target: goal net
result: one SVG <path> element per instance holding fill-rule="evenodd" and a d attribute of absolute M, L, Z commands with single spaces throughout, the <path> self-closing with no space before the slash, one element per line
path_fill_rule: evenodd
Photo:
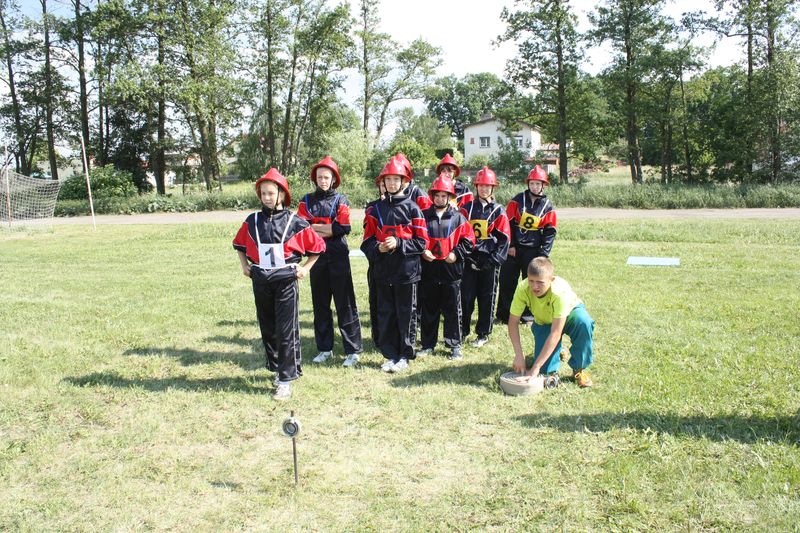
<path fill-rule="evenodd" d="M 29 177 L 6 168 L 0 171 L 0 225 L 5 227 L 26 226 L 51 226 L 58 194 L 62 183 L 57 180 L 48 180 Z"/>

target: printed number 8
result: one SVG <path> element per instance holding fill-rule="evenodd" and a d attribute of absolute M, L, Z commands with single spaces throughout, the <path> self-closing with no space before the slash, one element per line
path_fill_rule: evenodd
<path fill-rule="evenodd" d="M 525 217 L 523 221 L 522 222 L 522 226 L 527 230 L 534 229 L 535 225 L 535 221 L 533 217 Z"/>

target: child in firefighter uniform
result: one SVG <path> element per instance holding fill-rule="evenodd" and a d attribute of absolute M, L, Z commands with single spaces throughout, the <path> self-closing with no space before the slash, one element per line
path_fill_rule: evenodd
<path fill-rule="evenodd" d="M 515 196 L 509 203 L 506 210 L 511 228 L 511 241 L 507 258 L 500 270 L 500 287 L 496 317 L 503 323 L 508 323 L 509 311 L 516 287 L 520 280 L 526 277 L 527 267 L 531 260 L 537 257 L 549 257 L 556 235 L 557 217 L 553 205 L 544 193 L 544 186 L 549 184 L 548 174 L 537 164 L 530 172 L 526 179 L 527 189 Z M 529 322 L 533 320 L 530 313 L 526 311 L 523 316 L 523 322 Z"/>
<path fill-rule="evenodd" d="M 499 185 L 495 172 L 485 166 L 477 174 L 473 182 L 479 198 L 467 203 L 460 210 L 471 226 L 476 241 L 475 248 L 467 257 L 461 284 L 462 312 L 462 332 L 464 339 L 469 335 L 471 320 L 476 300 L 478 305 L 478 317 L 476 325 L 476 339 L 471 343 L 473 347 L 480 347 L 486 344 L 493 328 L 493 318 L 496 299 L 500 267 L 507 258 L 510 229 L 508 218 L 502 205 L 494 202 L 494 190 Z"/>
<path fill-rule="evenodd" d="M 307 222 L 290 211 L 291 199 L 287 179 L 272 167 L 267 173 L 256 181 L 255 189 L 263 205 L 261 211 L 249 215 L 244 222 L 233 240 L 233 246 L 239 257 L 243 274 L 251 279 L 262 340 L 265 348 L 267 369 L 276 373 L 276 391 L 273 397 L 278 400 L 288 399 L 291 395 L 291 382 L 301 376 L 301 349 L 299 331 L 299 293 L 298 280 L 305 278 L 321 253 L 325 251 L 325 243 L 310 226 Z M 299 264 L 303 255 L 308 258 L 303 266 Z"/>
<path fill-rule="evenodd" d="M 464 260 L 472 250 L 475 240 L 473 232 L 467 221 L 457 208 L 450 203 L 456 196 L 453 181 L 442 173 L 433 183 L 428 192 L 433 201 L 433 206 L 423 211 L 428 232 L 429 241 L 423 256 L 420 298 L 421 318 L 421 341 L 422 349 L 417 356 L 431 354 L 436 345 L 439 329 L 440 315 L 443 319 L 444 344 L 452 351 L 450 357 L 455 360 L 462 358 L 461 347 L 462 338 L 461 325 L 461 279 L 464 269 Z"/>
<path fill-rule="evenodd" d="M 365 214 L 365 227 L 361 250 L 373 263 L 373 276 L 377 295 L 378 347 L 386 360 L 381 369 L 386 372 L 399 372 L 408 368 L 408 361 L 415 359 L 416 322 L 417 285 L 421 275 L 420 257 L 426 248 L 428 240 L 427 230 L 422 212 L 418 206 L 407 194 L 402 184 L 411 179 L 402 163 L 393 157 L 377 178 L 383 182 L 386 192 L 382 200 L 371 207 Z"/>
<path fill-rule="evenodd" d="M 310 179 L 316 186 L 315 192 L 305 195 L 299 204 L 297 215 L 310 223 L 313 230 L 324 239 L 326 246 L 325 252 L 321 254 L 310 273 L 314 319 L 315 340 L 319 354 L 312 360 L 316 363 L 322 363 L 332 356 L 334 340 L 333 319 L 331 308 L 331 298 L 334 303 L 344 351 L 346 355 L 343 366 L 349 367 L 358 362 L 359 355 L 363 350 L 360 324 L 354 290 L 346 235 L 351 233 L 349 203 L 345 195 L 337 192 L 341 180 L 337 164 L 331 157 L 325 157 L 311 169 Z"/>
<path fill-rule="evenodd" d="M 451 154 L 445 154 L 436 167 L 437 174 L 442 175 L 453 180 L 456 197 L 456 204 L 459 208 L 475 199 L 467 184 L 457 178 L 460 176 L 460 168 Z"/>
<path fill-rule="evenodd" d="M 402 152 L 397 152 L 393 159 L 400 163 L 404 168 L 409 179 L 409 180 L 403 183 L 403 192 L 415 202 L 422 211 L 432 206 L 432 202 L 428 195 L 418 186 L 414 180 L 414 172 L 409 160 L 407 158 Z"/>

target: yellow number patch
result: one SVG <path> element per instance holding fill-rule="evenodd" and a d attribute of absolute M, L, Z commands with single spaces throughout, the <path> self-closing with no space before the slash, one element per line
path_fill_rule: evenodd
<path fill-rule="evenodd" d="M 487 240 L 491 238 L 488 234 L 488 224 L 487 220 L 479 219 L 474 219 L 469 222 L 474 232 L 475 238 L 477 240 Z"/>
<path fill-rule="evenodd" d="M 538 229 L 541 221 L 541 218 L 530 214 L 526 212 L 522 214 L 520 221 L 520 228 L 527 230 L 533 230 Z"/>

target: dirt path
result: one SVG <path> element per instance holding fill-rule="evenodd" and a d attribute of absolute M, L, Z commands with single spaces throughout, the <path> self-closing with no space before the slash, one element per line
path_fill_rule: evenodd
<path fill-rule="evenodd" d="M 591 208 L 557 208 L 559 221 L 574 220 L 629 219 L 683 219 L 687 218 L 708 219 L 800 219 L 800 208 L 772 209 L 698 209 L 676 210 L 642 210 Z M 205 223 L 241 223 L 250 211 L 206 211 L 190 213 L 155 213 L 132 215 L 98 215 L 96 219 L 97 225 L 142 224 L 182 224 Z M 59 217 L 54 219 L 54 225 L 92 225 L 91 216 L 82 217 Z M 363 220 L 364 213 L 363 209 L 352 209 L 351 214 L 354 220 Z"/>

